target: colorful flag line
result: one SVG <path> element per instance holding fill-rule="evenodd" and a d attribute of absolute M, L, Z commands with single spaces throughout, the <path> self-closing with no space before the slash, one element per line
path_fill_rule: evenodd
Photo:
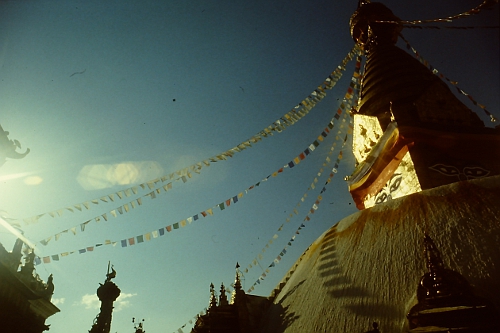
<path fill-rule="evenodd" d="M 172 333 L 183 333 L 183 331 L 182 329 L 186 327 L 189 323 L 191 325 L 195 323 L 196 323 L 197 319 L 201 316 L 202 316 L 207 313 L 207 308 L 203 308 L 205 309 L 202 311 L 201 311 L 193 317 L 187 322 L 175 331 Z"/>
<path fill-rule="evenodd" d="M 419 29 L 456 29 L 460 30 L 479 29 L 496 29 L 500 28 L 500 26 L 450 26 L 442 26 L 444 27 L 436 26 L 423 26 L 405 25 L 404 28 Z"/>
<path fill-rule="evenodd" d="M 330 156 L 333 152 L 338 142 L 334 142 L 328 153 L 322 166 L 310 186 L 295 206 L 292 211 L 286 219 L 286 223 L 289 223 L 292 217 L 299 214 L 299 208 L 302 202 L 304 202 L 310 190 L 315 189 L 318 179 L 324 171 L 324 167 L 328 166 L 331 162 Z M 262 260 L 262 254 L 266 252 L 270 245 L 279 237 L 278 235 L 282 230 L 284 226 L 284 222 L 272 237 L 261 250 L 260 252 L 245 269 L 244 272 L 248 273 L 251 268 L 257 266 L 259 263 L 259 259 Z M 344 103 L 349 108 L 350 101 L 344 99 Z M 349 124 L 348 133 L 352 133 L 352 124 Z M 337 172 L 338 164 L 338 160 L 334 167 L 335 172 Z M 345 124 L 347 112 L 341 121 Z M 339 135 L 342 131 L 338 130 L 336 139 L 339 140 Z M 341 129 L 345 126 L 343 124 L 339 127 Z M 322 193 L 325 191 L 323 186 Z"/>
<path fill-rule="evenodd" d="M 269 273 L 271 268 L 280 262 L 282 258 L 287 252 L 287 248 L 290 247 L 301 229 L 305 227 L 306 222 L 310 221 L 310 215 L 314 213 L 318 208 L 322 200 L 322 194 L 326 191 L 326 187 L 331 181 L 335 174 L 337 173 L 338 167 L 343 156 L 343 151 L 341 150 L 333 167 L 328 179 L 326 181 L 317 198 L 301 224 L 287 244 L 268 267 L 248 290 L 249 293 L 254 290 L 256 285 L 260 283 Z M 361 75 L 357 75 L 353 80 L 356 88 L 354 92 L 354 107 L 356 107 L 358 101 L 357 96 L 359 96 L 359 83 L 361 79 Z M 294 209 L 294 212 L 298 213 L 297 209 L 307 196 L 307 192 L 315 188 L 315 184 L 318 182 L 316 177 L 308 189 Z M 353 126 L 353 120 L 351 116 L 347 134 L 352 134 Z M 254 267 L 258 262 L 256 257 L 249 266 L 245 269 L 245 273 L 247 273 L 254 263 Z M 356 66 L 358 74 L 361 66 L 361 59 L 358 55 Z M 269 247 L 271 243 L 278 238 L 276 233 L 271 241 L 269 241 L 264 249 Z M 343 148 L 347 142 L 348 136 L 346 135 L 343 142 L 342 147 Z M 259 254 L 258 258 L 262 260 L 262 254 Z M 329 155 L 334 151 L 331 148 Z M 281 231 L 283 223 L 278 230 Z M 323 167 L 325 167 L 327 163 L 323 163 Z M 322 169 L 320 169 L 319 176 L 322 172 Z M 289 218 L 285 221 L 289 223 Z M 289 217 L 294 216 L 291 213 Z M 291 271 L 295 270 L 292 267 Z M 331 162 L 328 159 L 327 162 Z"/>
<path fill-rule="evenodd" d="M 433 19 L 423 20 L 403 21 L 405 20 L 397 21 L 376 21 L 374 22 L 381 23 L 406 24 L 410 24 L 412 25 L 425 23 L 444 22 L 451 22 L 456 19 L 465 18 L 474 15 L 479 14 L 481 10 L 488 9 L 492 8 L 499 0 L 484 0 L 480 5 L 465 12 L 444 18 L 437 18 Z"/>
<path fill-rule="evenodd" d="M 315 188 L 315 185 L 318 181 L 318 177 L 320 177 L 324 170 L 324 168 L 330 164 L 331 160 L 329 157 L 333 152 L 338 142 L 334 142 L 323 163 L 319 171 L 310 186 L 304 194 L 300 200 L 293 209 L 293 213 L 290 213 L 286 219 L 286 223 L 289 223 L 292 217 L 299 214 L 299 208 L 302 202 L 304 202 L 310 190 Z M 282 231 L 285 224 L 283 222 L 273 236 L 268 241 L 265 246 L 261 249 L 260 253 L 250 262 L 244 270 L 245 273 L 248 273 L 251 268 L 255 267 L 261 263 L 258 261 L 263 259 L 263 255 L 267 250 L 272 243 L 279 237 L 279 233 Z M 336 163 L 334 168 L 338 168 L 338 163 Z M 340 129 L 337 134 L 341 133 Z M 343 126 L 341 124 L 341 129 Z"/>
<path fill-rule="evenodd" d="M 276 132 L 280 133 L 288 127 L 294 124 L 308 114 L 311 109 L 326 96 L 326 90 L 332 89 L 342 76 L 347 64 L 352 60 L 355 55 L 360 53 L 359 46 L 355 45 L 353 48 L 342 61 L 340 65 L 307 97 L 303 100 L 290 111 L 267 127 L 256 134 L 249 139 L 226 151 L 190 166 L 161 177 L 145 182 L 137 186 L 135 186 L 94 199 L 63 208 L 19 220 L 13 219 L 13 221 L 18 221 L 22 220 L 27 225 L 38 222 L 41 217 L 48 215 L 54 218 L 62 216 L 64 211 L 69 211 L 73 213 L 85 209 L 90 209 L 92 203 L 96 205 L 102 202 L 108 203 L 109 201 L 114 202 L 116 196 L 121 199 L 137 193 L 140 188 L 144 189 L 148 188 L 151 190 L 156 189 L 159 184 L 180 176 L 175 180 L 191 178 L 191 172 L 200 173 L 202 168 L 210 166 L 210 163 L 227 160 L 235 154 L 248 148 L 265 138 L 272 135 Z"/>
<path fill-rule="evenodd" d="M 359 74 L 361 67 L 361 57 L 358 55 L 355 68 L 356 68 L 355 72 L 351 80 L 351 83 L 341 105 L 345 105 L 345 108 L 339 108 L 338 112 L 346 109 L 350 109 L 350 105 L 354 99 L 354 107 L 356 107 L 358 101 L 357 96 L 359 96 L 359 83 L 361 79 L 361 75 Z M 327 166 L 331 161 L 329 157 L 333 152 L 337 143 L 334 142 L 327 155 L 325 161 L 313 181 L 310 186 L 299 201 L 295 206 L 292 211 L 286 219 L 286 223 L 289 223 L 292 217 L 299 214 L 299 208 L 302 202 L 304 202 L 310 190 L 315 189 L 316 184 L 323 171 L 323 168 Z M 258 265 L 260 266 L 259 259 L 262 261 L 263 255 L 272 243 L 279 237 L 278 235 L 282 230 L 284 226 L 284 222 L 278 229 L 277 231 L 261 250 L 260 252 L 245 269 L 245 273 L 248 273 L 250 269 Z M 351 134 L 353 127 L 351 118 L 348 130 L 348 134 Z M 336 162 L 334 168 L 335 172 L 337 172 L 339 161 Z M 346 123 L 346 115 L 343 116 L 342 122 Z M 336 139 L 339 140 L 338 136 L 341 132 L 339 129 Z M 322 194 L 326 188 L 324 186 L 321 192 Z M 325 185 L 329 183 L 330 179 L 325 184 Z M 342 124 L 340 128 L 341 128 L 345 125 Z"/>
<path fill-rule="evenodd" d="M 407 46 L 407 49 L 410 50 L 414 53 L 416 58 L 434 74 L 438 76 L 439 78 L 444 79 L 454 86 L 460 94 L 468 97 L 472 102 L 476 106 L 480 107 L 490 118 L 491 122 L 496 122 L 497 119 L 487 110 L 485 105 L 479 103 L 470 95 L 458 87 L 458 82 L 451 80 L 438 71 L 438 70 L 428 63 L 428 61 L 423 58 L 409 43 L 400 33 L 400 36 Z"/>
<path fill-rule="evenodd" d="M 291 246 L 294 241 L 296 237 L 305 226 L 306 221 L 310 221 L 309 215 L 314 213 L 317 209 L 318 210 L 323 198 L 321 194 L 326 190 L 326 184 L 330 183 L 336 172 L 334 167 L 322 191 L 318 196 L 315 202 L 312 206 L 306 217 L 304 218 L 304 222 L 300 225 L 291 238 L 285 246 L 277 256 L 247 291 L 249 293 L 254 290 L 256 285 L 261 283 L 266 277 L 270 273 L 270 269 L 275 267 L 282 260 L 283 256 L 287 253 L 287 249 Z M 343 152 L 342 149 L 339 153 L 336 164 L 337 166 L 342 158 Z M 347 140 L 347 134 L 344 140 L 344 145 Z"/>
<path fill-rule="evenodd" d="M 76 235 L 79 229 L 81 233 L 85 231 L 86 227 L 90 222 L 94 221 L 98 223 L 102 221 L 107 221 L 111 218 L 116 218 L 119 216 L 129 212 L 132 209 L 142 206 L 143 198 L 148 197 L 152 199 L 163 192 L 167 192 L 173 188 L 173 182 L 164 185 L 160 188 L 157 188 L 150 192 L 138 198 L 128 202 L 113 209 L 104 213 L 94 217 L 84 222 L 59 232 L 55 234 L 37 242 L 45 246 L 53 239 L 57 241 L 64 234 L 69 234 L 70 232 L 74 235 Z M 181 180 L 186 183 L 188 177 L 183 176 L 173 181 Z M 190 174 L 187 176 L 191 177 L 193 175 Z"/>

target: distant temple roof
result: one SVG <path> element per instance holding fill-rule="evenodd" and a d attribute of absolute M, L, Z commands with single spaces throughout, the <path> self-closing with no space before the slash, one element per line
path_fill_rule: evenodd
<path fill-rule="evenodd" d="M 55 305 L 50 302 L 54 289 L 52 275 L 50 275 L 46 283 L 41 280 L 34 270 L 34 258 L 35 256 L 33 252 L 28 253 L 24 259 L 24 263 L 19 271 L 22 256 L 21 252 L 23 243 L 19 238 L 15 244 L 13 249 L 10 253 L 0 243 L 0 310 L 0 319 L 3 331 L 11 333 L 40 333 L 49 329 L 45 322 L 47 318 L 60 311 Z"/>

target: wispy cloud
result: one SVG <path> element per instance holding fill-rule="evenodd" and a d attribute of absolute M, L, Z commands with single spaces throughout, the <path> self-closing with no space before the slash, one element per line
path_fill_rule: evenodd
<path fill-rule="evenodd" d="M 130 298 L 137 295 L 137 294 L 126 293 L 122 293 L 118 298 L 114 304 L 115 308 L 115 311 L 119 311 L 125 308 L 130 306 Z"/>
<path fill-rule="evenodd" d="M 52 298 L 51 301 L 53 304 L 57 306 L 59 304 L 63 304 L 65 302 L 65 298 Z"/>
<path fill-rule="evenodd" d="M 83 298 L 76 305 L 84 305 L 86 309 L 100 309 L 100 302 L 96 294 L 87 294 L 81 297 Z M 126 293 L 121 293 L 120 295 L 114 303 L 114 312 L 119 311 L 131 305 L 130 298 L 138 294 Z"/>
<path fill-rule="evenodd" d="M 84 305 L 86 309 L 99 309 L 100 305 L 100 302 L 96 294 L 91 294 L 93 295 L 87 294 L 83 296 L 79 303 L 76 304 L 80 305 Z"/>

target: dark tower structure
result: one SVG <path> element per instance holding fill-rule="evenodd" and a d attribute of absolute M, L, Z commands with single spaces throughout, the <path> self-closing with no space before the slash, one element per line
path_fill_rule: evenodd
<path fill-rule="evenodd" d="M 115 300 L 119 297 L 121 290 L 110 280 L 116 277 L 116 271 L 112 268 L 111 274 L 109 271 L 109 265 L 108 267 L 108 272 L 104 284 L 100 284 L 100 286 L 97 290 L 97 295 L 101 303 L 100 312 L 97 316 L 91 329 L 88 333 L 109 333 L 111 325 L 112 318 L 113 304 Z"/>
<path fill-rule="evenodd" d="M 401 20 L 381 3 L 362 1 L 350 20 L 351 36 L 366 55 L 366 61 L 357 113 L 355 117 L 354 148 L 359 165 L 348 181 L 351 193 L 359 209 L 370 207 L 385 200 L 460 181 L 481 178 L 500 174 L 500 131 L 485 126 L 478 116 L 457 99 L 443 80 L 416 59 L 395 45 L 402 29 Z"/>

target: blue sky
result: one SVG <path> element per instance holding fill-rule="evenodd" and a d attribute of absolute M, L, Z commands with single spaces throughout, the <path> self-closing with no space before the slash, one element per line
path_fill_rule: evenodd
<path fill-rule="evenodd" d="M 236 261 L 245 269 L 284 223 L 283 229 L 258 262 L 265 268 L 271 264 L 300 226 L 322 187 L 307 191 L 316 176 L 323 185 L 329 172 L 317 175 L 336 136 L 332 134 L 305 160 L 248 192 L 244 191 L 288 163 L 314 142 L 332 118 L 346 92 L 354 67 L 352 61 L 336 87 L 326 92 L 328 96 L 297 123 L 226 160 L 205 167 L 186 182 L 175 181 L 168 193 L 163 191 L 154 199 L 145 196 L 141 206 L 98 223 L 93 219 L 149 192 L 138 185 L 208 159 L 244 142 L 283 116 L 321 84 L 354 46 L 347 23 L 358 2 L 297 1 L 291 2 L 195 1 L 0 1 L 0 125 L 31 152 L 24 160 L 10 160 L 0 168 L 0 209 L 5 217 L 21 219 L 44 214 L 35 224 L 20 223 L 26 237 L 36 242 L 77 226 L 76 236 L 69 232 L 36 250 L 41 257 L 77 250 L 110 240 L 119 244 L 102 246 L 84 254 L 75 253 L 36 267 L 43 280 L 53 273 L 55 286 L 54 298 L 62 312 L 49 319 L 50 333 L 88 331 L 98 310 L 93 294 L 104 279 L 109 260 L 118 272 L 115 282 L 123 292 L 113 317 L 112 332 L 132 331 L 131 317 L 144 318 L 147 332 L 175 332 L 208 305 L 210 283 L 231 285 Z M 404 29 L 403 34 L 425 59 L 499 117 L 499 29 L 440 30 Z M 340 168 L 325 192 L 321 204 L 277 266 L 252 293 L 267 296 L 310 243 L 340 219 L 356 211 L 342 177 L 352 172 L 354 162 L 346 147 Z M 480 1 L 392 1 L 384 1 L 401 19 L 426 19 L 458 14 L 478 5 Z M 120 241 L 171 225 L 222 203 L 240 193 L 245 193 L 236 204 L 150 241 L 122 248 Z M 498 4 L 494 10 L 449 24 L 453 26 L 498 25 Z M 90 209 L 68 211 L 65 207 L 74 207 L 114 193 L 115 202 L 90 204 Z M 258 266 L 245 273 L 244 286 L 248 290 L 263 272 Z M 0 242 L 10 249 L 15 238 L 2 228 Z M 116 193 L 137 186 L 138 193 L 119 201 Z M 306 192 L 308 196 L 287 224 L 286 219 Z M 483 112 L 461 97 L 486 122 Z M 341 145 L 340 140 L 330 158 L 335 161 Z M 63 209 L 62 217 L 52 218 L 49 213 Z M 79 224 L 91 220 L 82 232 Z"/>

